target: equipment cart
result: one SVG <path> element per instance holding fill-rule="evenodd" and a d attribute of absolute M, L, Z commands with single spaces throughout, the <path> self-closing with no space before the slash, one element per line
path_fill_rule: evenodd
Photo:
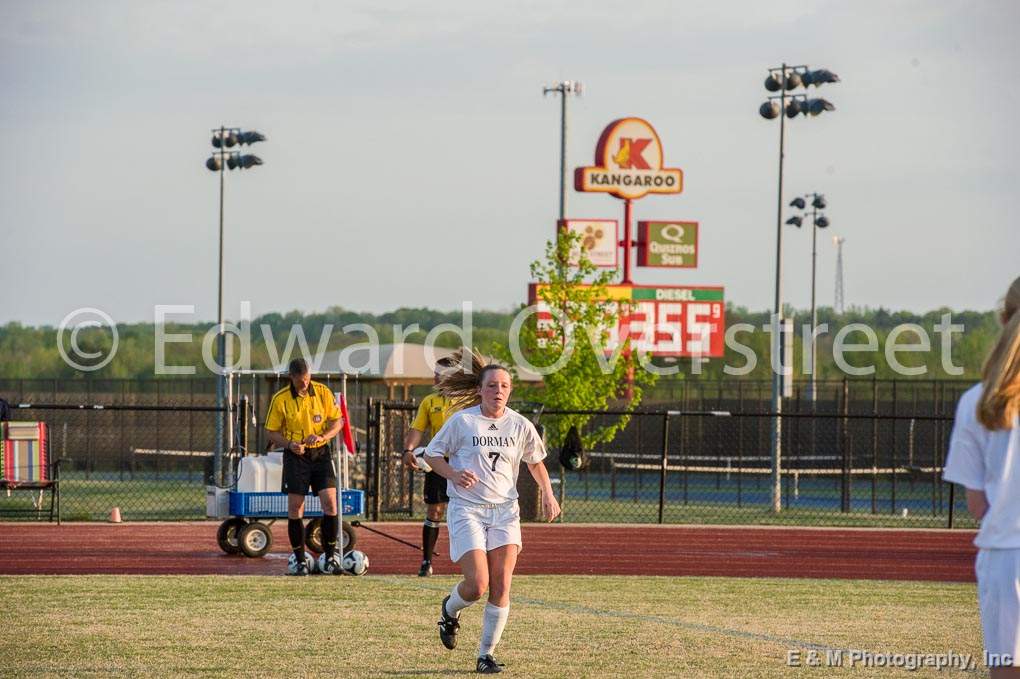
<path fill-rule="evenodd" d="M 246 396 L 240 396 L 240 380 L 249 374 L 255 380 L 257 375 L 281 375 L 273 371 L 236 371 L 227 374 L 228 400 L 238 419 L 228 418 L 227 438 L 232 441 L 229 476 L 233 483 L 226 487 L 215 485 L 207 486 L 207 517 L 224 519 L 217 530 L 217 544 L 227 554 L 243 554 L 248 557 L 261 557 L 271 550 L 273 542 L 271 527 L 277 519 L 287 519 L 287 495 L 281 491 L 282 451 L 258 454 L 248 450 L 248 424 L 258 425 L 258 415 L 251 410 L 257 405 Z M 354 528 L 345 518 L 364 515 L 364 491 L 349 488 L 349 459 L 356 449 L 346 396 L 346 376 L 341 376 L 342 389 L 335 395 L 345 424 L 334 442 L 333 464 L 338 465 L 340 536 L 341 555 L 355 548 L 357 537 Z M 305 544 L 308 550 L 317 554 L 322 552 L 321 523 L 322 511 L 319 498 L 309 493 L 304 503 L 305 531 Z"/>

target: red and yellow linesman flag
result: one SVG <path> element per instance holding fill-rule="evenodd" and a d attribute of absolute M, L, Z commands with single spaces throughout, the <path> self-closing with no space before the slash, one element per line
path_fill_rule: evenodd
<path fill-rule="evenodd" d="M 356 445 L 348 409 L 347 400 L 342 393 L 337 393 L 337 403 L 340 409 L 343 421 L 342 436 L 343 442 L 348 455 L 355 456 L 356 452 Z"/>

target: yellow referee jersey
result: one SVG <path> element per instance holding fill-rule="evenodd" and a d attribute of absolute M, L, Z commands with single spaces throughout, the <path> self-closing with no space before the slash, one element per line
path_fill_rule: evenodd
<path fill-rule="evenodd" d="M 420 404 L 416 415 L 411 425 L 413 429 L 424 432 L 428 429 L 433 437 L 456 410 L 452 408 L 450 400 L 437 393 L 433 392 L 424 398 Z"/>
<path fill-rule="evenodd" d="M 327 423 L 340 419 L 341 414 L 331 390 L 323 384 L 311 380 L 307 395 L 301 397 L 292 384 L 275 393 L 271 400 L 265 425 L 267 430 L 280 432 L 289 442 L 301 442 L 311 435 L 321 436 L 327 429 Z"/>

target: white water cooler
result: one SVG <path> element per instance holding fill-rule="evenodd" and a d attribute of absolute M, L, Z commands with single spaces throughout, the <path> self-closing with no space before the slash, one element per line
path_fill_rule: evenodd
<path fill-rule="evenodd" d="M 272 452 L 265 455 L 249 455 L 240 459 L 236 491 L 244 493 L 257 492 L 281 492 L 282 482 L 282 452 Z"/>

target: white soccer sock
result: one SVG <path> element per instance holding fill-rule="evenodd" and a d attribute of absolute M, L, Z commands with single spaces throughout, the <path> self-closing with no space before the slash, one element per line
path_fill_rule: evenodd
<path fill-rule="evenodd" d="M 483 624 L 479 648 L 478 657 L 490 655 L 500 640 L 507 622 L 510 608 L 509 604 L 505 607 L 498 607 L 488 602 L 484 608 L 483 619 Z"/>
<path fill-rule="evenodd" d="M 459 583 L 457 583 L 451 591 L 450 597 L 446 603 L 446 612 L 455 618 L 459 618 L 460 611 L 470 606 L 476 602 L 468 601 L 462 598 L 459 592 Z"/>

